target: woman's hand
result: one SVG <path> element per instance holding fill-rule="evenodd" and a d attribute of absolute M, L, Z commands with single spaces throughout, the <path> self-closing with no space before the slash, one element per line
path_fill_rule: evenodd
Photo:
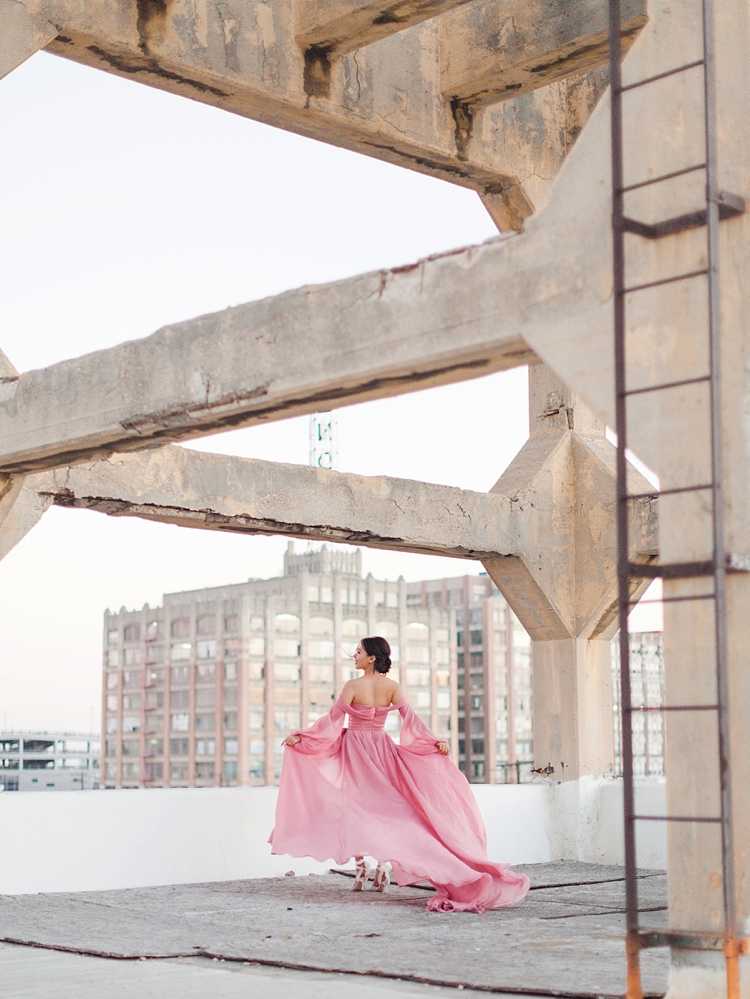
<path fill-rule="evenodd" d="M 301 737 L 295 734 L 291 734 L 285 738 L 282 742 L 282 746 L 288 746 L 293 747 L 301 741 Z"/>
<path fill-rule="evenodd" d="M 445 756 L 449 755 L 449 748 L 447 742 L 444 740 L 440 740 L 436 742 L 436 749 L 440 754 Z"/>

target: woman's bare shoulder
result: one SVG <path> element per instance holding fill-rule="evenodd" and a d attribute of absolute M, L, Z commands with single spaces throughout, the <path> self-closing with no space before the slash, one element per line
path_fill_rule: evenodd
<path fill-rule="evenodd" d="M 400 684 L 396 681 L 387 677 L 386 680 L 391 697 L 390 702 L 392 705 L 404 700 L 404 695 Z"/>

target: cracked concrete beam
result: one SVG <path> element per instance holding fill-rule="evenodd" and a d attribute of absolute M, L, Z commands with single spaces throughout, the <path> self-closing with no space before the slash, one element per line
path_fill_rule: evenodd
<path fill-rule="evenodd" d="M 335 56 L 343 55 L 382 39 L 444 12 L 469 0 L 296 0 L 295 9 L 297 40 L 303 49 L 315 48 Z"/>
<path fill-rule="evenodd" d="M 578 0 L 573 5 L 567 0 L 526 0 L 521 4 L 509 4 L 503 0 L 493 0 L 489 3 L 470 3 L 440 18 L 441 44 L 441 88 L 448 98 L 476 105 L 486 105 L 537 89 L 542 85 L 558 81 L 574 73 L 604 65 L 608 60 L 608 9 L 600 0 Z M 647 0 L 624 0 L 622 7 L 622 35 L 624 52 L 631 46 L 647 19 Z"/>
<path fill-rule="evenodd" d="M 210 454 L 172 446 L 133 455 L 118 454 L 105 461 L 58 470 L 42 476 L 46 501 L 62 506 L 92 509 L 113 516 L 131 516 L 188 527 L 239 533 L 281 535 L 347 543 L 370 547 L 472 559 L 511 553 L 510 503 L 505 497 L 390 477 L 369 477 L 294 465 Z"/>
<path fill-rule="evenodd" d="M 433 258 L 412 267 L 373 273 L 323 286 L 304 288 L 169 327 L 146 338 L 21 375 L 17 381 L 0 385 L 0 471 L 36 471 L 233 428 L 461 380 L 526 363 L 534 358 L 516 328 L 517 315 L 497 283 L 505 246 L 500 242 Z"/>
<path fill-rule="evenodd" d="M 241 0 L 208 0 L 199 4 L 144 2 L 101 3 L 96 0 L 45 0 L 47 15 L 59 28 L 47 51 L 126 78 L 455 183 L 486 195 L 504 198 L 505 212 L 490 213 L 505 229 L 518 230 L 536 207 L 543 206 L 551 183 L 570 148 L 569 136 L 578 134 L 601 93 L 601 87 L 555 83 L 498 107 L 469 109 L 456 106 L 441 93 L 438 15 L 333 60 L 322 48 L 300 46 L 293 2 L 279 0 L 250 5 Z M 446 7 L 445 0 L 388 0 L 381 11 L 388 18 Z M 340 5 L 327 12 L 364 10 L 371 19 L 370 0 L 339 0 Z M 511 7 L 522 7 L 527 0 L 512 0 Z"/>
<path fill-rule="evenodd" d="M 44 12 L 32 9 L 32 5 L 27 6 L 17 0 L 0 0 L 0 79 L 7 75 L 54 39 L 59 34 L 59 27 L 48 18 Z"/>

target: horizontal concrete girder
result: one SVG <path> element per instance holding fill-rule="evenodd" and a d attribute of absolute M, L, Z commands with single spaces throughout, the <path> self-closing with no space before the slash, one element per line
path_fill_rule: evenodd
<path fill-rule="evenodd" d="M 505 307 L 497 285 L 496 255 L 503 245 L 493 244 L 445 255 L 408 268 L 373 273 L 324 286 L 305 288 L 162 329 L 150 337 L 22 375 L 15 381 L 0 384 L 0 471 L 36 471 L 160 443 L 200 436 L 236 427 L 461 380 L 526 363 L 534 357 L 513 325 L 502 320 Z M 470 295 L 456 294 L 471 270 L 475 272 Z"/>
<path fill-rule="evenodd" d="M 148 2 L 101 3 L 96 0 L 35 0 L 40 16 L 58 27 L 46 50 L 117 75 L 465 186 L 485 196 L 504 199 L 504 212 L 491 203 L 493 219 L 506 230 L 518 230 L 535 209 L 544 203 L 550 184 L 603 90 L 598 76 L 590 86 L 586 75 L 549 86 L 504 105 L 472 111 L 456 106 L 441 92 L 439 15 L 419 24 L 410 23 L 419 12 L 444 9 L 448 0 L 400 0 L 383 6 L 378 31 L 389 29 L 391 36 L 331 60 L 324 47 L 335 42 L 324 29 L 320 48 L 300 40 L 292 0 L 269 0 L 257 5 L 238 0 L 208 0 L 199 4 Z M 370 34 L 356 21 L 363 10 L 372 23 L 372 3 L 338 0 L 337 5 L 318 4 L 322 17 L 344 18 L 357 44 Z M 20 43 L 13 57 L 16 65 L 34 51 Z M 512 0 L 506 7 L 522 9 L 527 0 Z"/>
<path fill-rule="evenodd" d="M 509 4 L 503 0 L 467 4 L 441 18 L 441 87 L 447 97 L 477 105 L 487 104 L 528 92 L 582 70 L 604 65 L 608 60 L 608 8 L 599 0 L 529 0 L 522 4 Z M 622 37 L 624 51 L 631 46 L 647 19 L 647 0 L 624 0 L 622 7 Z"/>
<path fill-rule="evenodd" d="M 305 49 L 313 47 L 335 56 L 343 55 L 435 16 L 469 0 L 296 0 L 295 9 L 297 41 Z"/>
<path fill-rule="evenodd" d="M 514 533 L 509 500 L 503 496 L 390 477 L 369 477 L 294 465 L 210 454 L 172 446 L 135 454 L 117 454 L 107 460 L 26 477 L 44 499 L 59 506 L 93 509 L 114 516 L 130 516 L 188 527 L 240 533 L 281 535 L 347 543 L 370 547 L 472 559 L 512 553 Z"/>

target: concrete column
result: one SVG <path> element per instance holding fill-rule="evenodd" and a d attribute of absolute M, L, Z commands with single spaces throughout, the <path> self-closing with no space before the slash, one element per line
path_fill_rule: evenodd
<path fill-rule="evenodd" d="M 537 767 L 553 766 L 555 779 L 563 780 L 613 771 L 614 759 L 610 642 L 569 638 L 564 640 L 532 643 L 534 740 L 534 760 Z"/>
<path fill-rule="evenodd" d="M 535 765 L 554 767 L 556 778 L 567 780 L 610 771 L 613 766 L 613 729 L 609 641 L 616 627 L 616 554 L 614 448 L 604 437 L 604 427 L 574 393 L 544 365 L 538 364 L 529 368 L 529 408 L 530 438 L 493 489 L 509 497 L 514 509 L 533 504 L 538 520 L 525 538 L 524 550 L 535 555 L 485 560 L 486 568 L 532 639 Z M 656 557 L 656 537 L 634 531 L 633 559 Z M 515 737 L 513 711 L 514 679 L 509 671 L 509 760 L 513 759 Z M 631 487 L 638 494 L 654 488 L 632 468 Z M 512 656 L 512 628 L 508 628 L 508 653 Z"/>

